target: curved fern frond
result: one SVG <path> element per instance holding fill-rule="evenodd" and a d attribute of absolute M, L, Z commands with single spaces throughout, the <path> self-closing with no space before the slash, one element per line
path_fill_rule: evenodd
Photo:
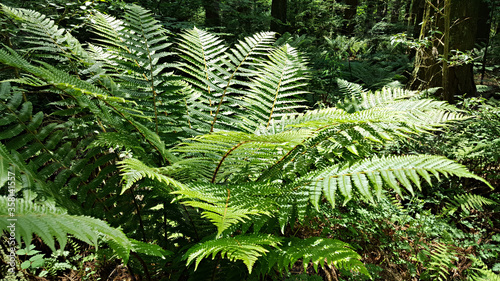
<path fill-rule="evenodd" d="M 228 194 L 225 202 L 219 202 L 221 201 L 213 202 L 187 201 L 182 201 L 182 204 L 197 208 L 204 210 L 202 213 L 202 217 L 209 219 L 217 228 L 218 232 L 216 238 L 219 238 L 224 231 L 234 224 L 250 220 L 250 215 L 268 215 L 269 213 L 265 211 L 254 209 L 247 209 L 230 205 L 230 191 L 228 188 Z M 198 192 L 196 192 L 185 190 L 174 192 L 174 194 L 181 194 L 190 198 L 198 198 L 207 200 L 205 196 L 200 196 Z"/>
<path fill-rule="evenodd" d="M 151 12 L 137 5 L 130 5 L 126 7 L 125 19 L 122 21 L 98 12 L 93 19 L 96 33 L 104 38 L 99 40 L 107 45 L 102 49 L 93 48 L 101 54 L 97 57 L 103 63 L 110 74 L 119 79 L 120 88 L 115 94 L 122 97 L 136 101 L 137 105 L 133 109 L 140 110 L 142 118 L 150 118 L 155 121 L 151 125 L 144 123 L 156 133 L 167 138 L 177 134 L 175 132 L 184 112 L 182 101 L 184 97 L 177 91 L 182 88 L 177 83 L 178 78 L 166 71 L 175 65 L 165 62 L 172 53 L 167 51 L 170 45 L 167 32 L 159 22 L 152 16 Z"/>
<path fill-rule="evenodd" d="M 285 240 L 279 248 L 274 249 L 264 257 L 266 263 L 261 267 L 267 267 L 268 271 L 275 266 L 280 270 L 284 269 L 289 270 L 298 260 L 302 260 L 302 264 L 305 272 L 310 262 L 317 272 L 318 266 L 331 265 L 351 271 L 358 272 L 370 276 L 369 272 L 360 260 L 361 256 L 351 249 L 350 245 L 336 239 L 332 239 L 316 237 L 312 237 L 304 239 L 300 239 L 295 237 L 292 237 Z"/>
<path fill-rule="evenodd" d="M 472 270 L 475 270 L 469 275 L 470 280 L 475 281 L 500 281 L 500 275 L 495 273 L 490 269 L 488 267 L 483 261 L 471 255 L 468 257 L 474 262 Z"/>
<path fill-rule="evenodd" d="M 35 66 L 28 62 L 13 50 L 5 46 L 9 53 L 4 50 L 0 49 L 0 62 L 10 66 L 16 67 L 44 80 L 44 84 L 36 86 L 52 86 L 58 89 L 64 93 L 77 98 L 82 95 L 86 95 L 100 99 L 112 102 L 124 103 L 128 101 L 123 98 L 111 96 L 106 93 L 101 89 L 90 83 L 82 80 L 64 71 L 62 71 L 46 63 L 41 63 L 42 66 Z M 26 80 L 19 79 L 14 81 L 23 83 Z"/>
<path fill-rule="evenodd" d="M 24 44 L 33 45 L 26 50 L 34 51 L 45 57 L 50 57 L 62 61 L 79 61 L 89 64 L 92 60 L 79 41 L 63 28 L 58 27 L 53 20 L 42 14 L 36 11 L 19 8 L 12 8 L 1 4 L 1 8 L 5 14 L 22 23 L 22 30 L 29 34 L 23 37 Z M 75 71 L 77 65 L 73 65 Z"/>
<path fill-rule="evenodd" d="M 447 176 L 451 175 L 455 176 L 472 178 L 485 183 L 491 187 L 491 185 L 482 178 L 470 173 L 464 166 L 446 158 L 437 156 L 420 155 L 416 156 L 410 156 L 376 157 L 361 161 L 348 167 L 343 167 L 336 165 L 325 169 L 316 173 L 311 177 L 312 183 L 309 187 L 311 202 L 317 209 L 322 192 L 328 201 L 334 206 L 337 193 L 340 193 L 344 198 L 344 204 L 352 198 L 355 187 L 364 200 L 373 201 L 373 192 L 380 198 L 383 186 L 386 185 L 402 196 L 402 187 L 413 195 L 413 184 L 421 189 L 421 178 L 426 180 L 432 186 L 431 175 L 433 175 L 439 180 L 441 174 Z"/>
<path fill-rule="evenodd" d="M 336 81 L 341 92 L 347 96 L 350 97 L 355 98 L 359 98 L 363 94 L 369 91 L 364 89 L 361 85 L 355 83 L 349 82 L 343 79 L 337 78 Z"/>
<path fill-rule="evenodd" d="M 210 240 L 196 245 L 190 248 L 186 253 L 183 258 L 187 260 L 188 266 L 195 260 L 195 271 L 201 261 L 211 255 L 213 260 L 217 254 L 220 254 L 222 258 L 226 258 L 232 261 L 241 260 L 246 265 L 249 272 L 251 273 L 254 264 L 258 259 L 260 257 L 266 253 L 269 252 L 268 247 L 276 247 L 280 244 L 281 239 L 271 235 L 253 234 L 255 235 L 238 235 L 233 237 Z"/>
<path fill-rule="evenodd" d="M 459 259 L 455 250 L 451 247 L 447 245 L 443 244 L 436 244 L 434 250 L 429 253 L 427 253 L 430 257 L 430 262 L 427 270 L 431 272 L 430 276 L 433 280 L 444 281 L 448 279 L 449 272 L 453 269 L 458 267 L 452 263 L 454 262 L 458 262 Z M 428 252 L 425 249 L 424 252 Z"/>
<path fill-rule="evenodd" d="M 255 218 L 259 216 L 270 216 L 275 209 L 277 204 L 273 197 L 277 195 L 281 192 L 278 186 L 273 185 L 251 184 L 232 184 L 228 185 L 206 184 L 200 184 L 189 186 L 185 189 L 172 192 L 174 194 L 178 194 L 182 204 L 203 210 L 202 217 L 209 219 L 218 229 L 217 237 L 219 237 L 225 230 L 238 223 L 255 222 Z M 259 200 L 254 199 L 259 198 Z"/>
<path fill-rule="evenodd" d="M 231 173 L 248 167 L 257 174 L 279 158 L 310 135 L 309 130 L 294 130 L 272 135 L 258 135 L 240 132 L 219 132 L 208 135 L 200 136 L 175 148 L 174 151 L 189 153 L 192 157 L 180 162 L 187 169 L 193 169 L 192 165 L 196 165 L 198 169 L 207 170 L 210 174 L 209 179 L 213 183 L 225 178 Z"/>
<path fill-rule="evenodd" d="M 130 158 L 118 162 L 119 167 L 122 173 L 121 174 L 125 183 L 122 187 L 121 195 L 135 183 L 140 180 L 144 178 L 149 178 L 181 189 L 185 188 L 183 184 L 173 179 L 162 174 L 162 168 L 153 168 L 148 166 L 139 160 L 134 158 Z"/>
<path fill-rule="evenodd" d="M 94 246 L 98 248 L 98 239 L 103 235 L 106 240 L 112 240 L 110 244 L 116 252 L 119 257 L 123 259 L 124 263 L 127 263 L 132 245 L 126 235 L 119 229 L 110 227 L 106 222 L 90 217 L 82 216 L 68 215 L 65 211 L 46 204 L 44 205 L 37 204 L 20 198 L 15 199 L 16 204 L 15 213 L 9 214 L 8 209 L 9 197 L 0 196 L 0 231 L 10 231 L 8 227 L 11 225 L 15 225 L 17 243 L 20 244 L 22 239 L 26 245 L 30 244 L 34 234 L 38 235 L 53 251 L 56 251 L 55 244 L 55 239 L 63 249 L 67 241 L 67 235 L 69 234 L 78 239 Z"/>

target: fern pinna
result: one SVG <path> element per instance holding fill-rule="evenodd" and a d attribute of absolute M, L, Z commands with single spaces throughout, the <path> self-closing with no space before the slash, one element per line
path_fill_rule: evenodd
<path fill-rule="evenodd" d="M 420 98 L 418 93 L 397 89 L 368 92 L 344 81 L 344 87 L 361 98 L 330 108 L 307 110 L 302 98 L 307 80 L 306 62 L 299 51 L 288 45 L 274 46 L 274 33 L 262 32 L 243 39 L 229 48 L 220 37 L 196 28 L 182 32 L 177 41 L 169 41 L 168 33 L 150 12 L 138 6 L 127 6 L 124 20 L 97 13 L 90 18 L 98 42 L 85 48 L 64 29 L 37 12 L 3 6 L 4 15 L 14 19 L 27 37 L 18 39 L 25 47 L 0 49 L 0 62 L 23 73 L 2 86 L 0 101 L 0 157 L 15 169 L 24 189 L 34 191 L 40 196 L 31 202 L 23 199 L 24 228 L 34 227 L 20 235 L 28 244 L 33 233 L 40 236 L 52 248 L 55 236 L 61 247 L 67 234 L 96 245 L 92 230 L 103 232 L 112 249 L 126 262 L 130 253 L 134 253 L 128 265 L 148 276 L 198 280 L 231 277 L 220 273 L 236 268 L 240 279 L 254 279 L 288 270 L 299 260 L 306 267 L 335 266 L 369 275 L 358 254 L 345 242 L 325 237 L 297 237 L 289 230 L 304 224 L 321 213 L 319 205 L 360 200 L 375 204 L 385 188 L 404 196 L 422 188 L 421 181 L 431 184 L 442 176 L 460 176 L 482 180 L 457 163 L 442 157 L 427 155 L 381 157 L 376 154 L 378 148 L 402 137 L 430 132 L 465 117 L 445 103 Z M 39 91 L 51 97 L 51 102 L 34 111 L 34 93 Z M 59 223 L 78 224 L 85 224 L 85 234 L 76 233 L 72 228 L 60 228 Z M 39 198 L 51 198 L 57 206 L 43 208 Z M 57 222 L 36 221 L 36 212 L 43 213 Z M 47 26 L 42 33 L 32 27 L 42 23 Z M 5 230 L 6 214 L 0 214 L 0 224 Z M 33 36 L 45 36 L 40 42 L 32 42 Z"/>

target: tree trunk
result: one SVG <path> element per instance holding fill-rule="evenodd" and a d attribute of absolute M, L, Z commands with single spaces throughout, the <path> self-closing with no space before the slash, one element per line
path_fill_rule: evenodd
<path fill-rule="evenodd" d="M 477 43 L 482 47 L 486 46 L 489 41 L 489 39 L 491 28 L 491 18 L 490 20 L 492 10 L 490 6 L 486 0 L 482 0 L 480 6 L 480 11 L 478 19 L 477 26 L 476 43 Z"/>
<path fill-rule="evenodd" d="M 205 26 L 210 27 L 216 27 L 221 25 L 220 12 L 220 0 L 203 0 L 203 6 L 205 10 Z"/>
<path fill-rule="evenodd" d="M 349 6 L 344 11 L 344 23 L 343 34 L 348 35 L 352 35 L 354 32 L 355 25 L 355 21 L 354 20 L 357 12 L 357 8 L 359 3 L 359 0 L 345 0 L 345 4 Z"/>
<path fill-rule="evenodd" d="M 411 10 L 411 15 L 410 19 L 409 26 L 413 26 L 413 30 L 412 32 L 413 38 L 418 38 L 420 34 L 420 29 L 421 31 L 419 24 L 423 21 L 423 17 L 425 9 L 425 1 L 423 0 L 412 0 L 411 7 L 410 12 Z"/>
<path fill-rule="evenodd" d="M 286 32 L 287 14 L 287 0 L 272 0 L 271 10 L 271 14 L 272 18 L 270 28 L 271 30 L 279 33 L 282 34 Z"/>
<path fill-rule="evenodd" d="M 415 60 L 415 67 L 412 80 L 408 84 L 408 88 L 416 90 L 424 90 L 430 88 L 437 87 L 441 88 L 440 94 L 442 99 L 452 103 L 454 102 L 454 96 L 463 94 L 476 95 L 476 87 L 474 83 L 473 70 L 473 65 L 461 63 L 453 60 L 449 61 L 449 55 L 452 55 L 454 50 L 465 52 L 473 49 L 475 43 L 477 28 L 477 19 L 479 14 L 480 0 L 434 0 L 426 2 L 420 36 L 421 40 L 429 36 L 431 30 L 436 29 L 442 33 L 434 33 L 430 43 L 426 46 L 421 47 L 417 52 Z M 449 3 L 449 7 L 445 7 L 445 3 Z M 448 20 L 449 27 L 445 26 Z M 446 11 L 449 15 L 445 15 Z"/>

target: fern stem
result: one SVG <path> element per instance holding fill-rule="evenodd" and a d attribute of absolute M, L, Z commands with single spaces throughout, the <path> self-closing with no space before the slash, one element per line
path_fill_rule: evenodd
<path fill-rule="evenodd" d="M 212 273 L 211 281 L 215 281 L 216 273 L 218 267 L 221 259 L 221 254 L 218 254 L 217 257 L 217 259 L 214 265 L 214 267 Z"/>
<path fill-rule="evenodd" d="M 266 128 L 268 128 L 272 119 L 272 116 L 275 108 L 279 93 L 280 88 L 282 83 L 283 77 L 285 71 L 283 70 L 282 70 L 279 82 L 276 89 L 275 97 L 273 103 L 273 104 L 270 110 L 270 114 Z"/>
<path fill-rule="evenodd" d="M 227 152 L 226 153 L 219 162 L 219 163 L 214 172 L 214 174 L 211 181 L 213 183 L 215 183 L 216 177 L 218 172 L 224 161 L 229 155 L 230 154 L 235 150 L 242 145 L 246 143 L 251 142 L 251 140 L 247 140 L 249 141 L 243 141 L 239 143 L 233 147 Z"/>
<path fill-rule="evenodd" d="M 151 53 L 149 47 L 148 41 L 144 33 L 144 31 L 141 27 L 142 36 L 144 40 L 144 44 L 146 48 L 149 62 L 149 68 L 151 79 L 149 79 L 144 75 L 146 80 L 151 82 L 151 87 L 153 95 L 153 103 L 155 118 L 155 131 L 158 135 L 158 115 L 156 101 L 157 94 L 156 91 L 154 84 L 153 65 L 153 61 L 151 57 Z"/>
<path fill-rule="evenodd" d="M 134 205 L 136 209 L 138 218 L 139 220 L 139 224 L 142 234 L 143 238 L 143 242 L 146 242 L 146 235 L 144 227 L 144 223 L 143 223 L 139 206 L 137 203 L 135 195 L 133 190 L 133 186 L 132 188 L 131 186 L 130 191 L 132 195 Z"/>
<path fill-rule="evenodd" d="M 213 127 L 214 129 L 215 124 L 219 111 L 231 82 L 235 75 L 238 70 L 250 55 L 255 47 L 259 45 L 255 45 L 255 46 L 252 50 L 252 51 L 248 52 L 246 56 L 241 60 L 240 64 L 236 67 L 231 76 L 228 80 L 227 84 L 224 89 L 221 99 L 218 105 L 214 116 L 214 120 L 212 122 L 210 132 L 213 132 Z M 207 75 L 207 80 L 208 78 L 208 73 Z"/>
<path fill-rule="evenodd" d="M 131 252 L 131 253 L 141 264 L 143 268 L 146 275 L 147 280 L 151 281 L 151 278 L 147 265 L 143 259 L 136 253 L 132 251 Z"/>

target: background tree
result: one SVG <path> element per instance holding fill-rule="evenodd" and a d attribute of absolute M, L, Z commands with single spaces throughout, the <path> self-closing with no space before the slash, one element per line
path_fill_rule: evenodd
<path fill-rule="evenodd" d="M 464 0 L 450 1 L 434 0 L 425 2 L 423 20 L 419 40 L 429 40 L 427 44 L 423 44 L 418 50 L 415 60 L 415 67 L 408 88 L 421 90 L 436 87 L 442 87 L 441 95 L 443 100 L 454 102 L 454 95 L 460 95 L 465 94 L 474 95 L 476 91 L 473 74 L 473 66 L 468 59 L 466 53 L 474 48 L 476 40 L 477 25 L 481 0 Z"/>
<path fill-rule="evenodd" d="M 286 31 L 287 15 L 287 0 L 272 0 L 271 9 L 271 13 L 272 19 L 270 27 L 271 31 L 274 31 L 279 33 L 282 34 Z"/>

